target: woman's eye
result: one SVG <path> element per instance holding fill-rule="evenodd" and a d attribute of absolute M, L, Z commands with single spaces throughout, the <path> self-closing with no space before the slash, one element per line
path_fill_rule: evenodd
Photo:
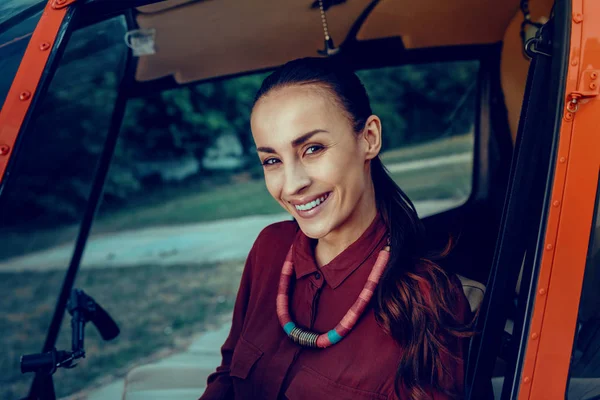
<path fill-rule="evenodd" d="M 309 147 L 306 150 L 305 154 L 312 154 L 316 153 L 321 150 L 323 149 L 323 147 L 319 145 L 313 145 Z"/>
<path fill-rule="evenodd" d="M 270 158 L 265 160 L 264 160 L 262 164 L 266 166 L 273 165 L 279 162 L 280 161 L 274 158 Z"/>

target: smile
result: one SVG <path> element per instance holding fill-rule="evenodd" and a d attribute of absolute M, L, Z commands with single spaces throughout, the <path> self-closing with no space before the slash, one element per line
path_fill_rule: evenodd
<path fill-rule="evenodd" d="M 328 198 L 329 194 L 329 193 L 324 195 L 317 199 L 305 204 L 299 205 L 295 205 L 296 210 L 301 211 L 308 211 L 318 206 L 322 203 Z"/>

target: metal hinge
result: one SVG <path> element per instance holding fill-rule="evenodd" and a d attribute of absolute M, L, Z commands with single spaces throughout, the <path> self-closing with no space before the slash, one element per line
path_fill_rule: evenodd
<path fill-rule="evenodd" d="M 59 10 L 67 7 L 72 4 L 76 2 L 78 0 L 53 0 L 52 3 L 51 7 L 56 10 Z"/>
<path fill-rule="evenodd" d="M 580 78 L 577 90 L 572 92 L 568 96 L 569 100 L 566 106 L 568 112 L 573 113 L 577 112 L 579 108 L 580 100 L 581 99 L 597 97 L 600 93 L 600 70 L 592 69 L 588 69 L 583 71 Z"/>

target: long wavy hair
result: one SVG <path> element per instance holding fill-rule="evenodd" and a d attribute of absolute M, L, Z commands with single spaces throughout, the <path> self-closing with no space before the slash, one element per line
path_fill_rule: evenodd
<path fill-rule="evenodd" d="M 395 392 L 399 398 L 403 392 L 412 400 L 430 399 L 430 391 L 441 392 L 453 398 L 459 398 L 459 385 L 453 381 L 451 372 L 447 368 L 448 361 L 459 360 L 461 356 L 452 350 L 461 338 L 470 336 L 469 328 L 458 320 L 452 309 L 457 300 L 457 291 L 449 276 L 433 261 L 433 256 L 425 246 L 425 231 L 413 204 L 388 173 L 379 157 L 371 160 L 371 175 L 374 185 L 377 208 L 386 223 L 391 243 L 390 261 L 379 283 L 374 304 L 375 317 L 378 323 L 401 347 L 402 351 L 395 377 Z M 336 62 L 326 58 L 305 58 L 292 61 L 280 67 L 266 78 L 256 96 L 255 103 L 274 89 L 302 85 L 314 85 L 321 89 L 326 89 L 346 114 L 357 134 L 363 131 L 367 120 L 372 114 L 369 97 L 362 83 L 355 73 Z"/>

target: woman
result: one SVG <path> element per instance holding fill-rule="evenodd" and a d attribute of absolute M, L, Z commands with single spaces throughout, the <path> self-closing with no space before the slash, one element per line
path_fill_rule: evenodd
<path fill-rule="evenodd" d="M 446 275 L 438 266 L 424 258 L 424 232 L 413 205 L 387 173 L 378 157 L 381 147 L 382 122 L 371 111 L 367 93 L 356 75 L 327 59 L 308 58 L 293 61 L 279 68 L 265 80 L 256 97 L 251 117 L 251 128 L 269 192 L 295 219 L 269 226 L 262 231 L 249 254 L 235 306 L 231 331 L 222 349 L 223 363 L 208 379 L 208 386 L 201 399 L 443 399 L 460 398 L 463 382 L 464 327 L 470 311 L 457 278 Z"/>

